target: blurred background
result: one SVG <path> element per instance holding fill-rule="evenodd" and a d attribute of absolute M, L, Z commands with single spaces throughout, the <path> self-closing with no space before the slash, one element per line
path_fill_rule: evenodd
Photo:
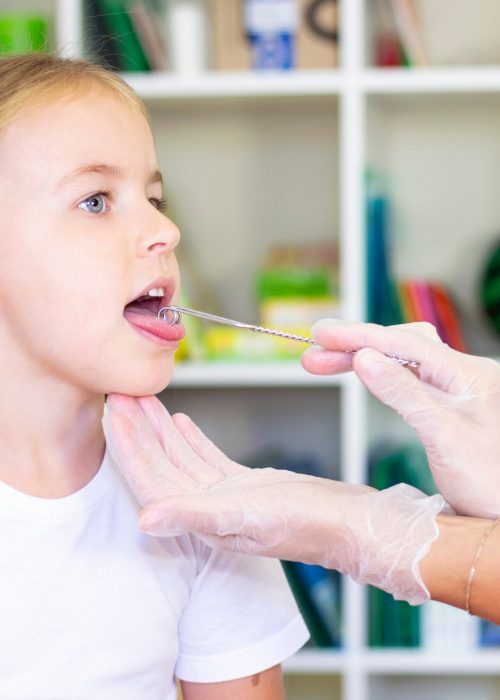
<path fill-rule="evenodd" d="M 443 341 L 459 350 L 500 359 L 500 3 L 492 0 L 93 0 L 0 0 L 0 55 L 56 49 L 66 55 L 89 56 L 120 72 L 144 99 L 150 111 L 170 212 L 183 233 L 180 248 L 184 306 L 306 335 L 313 321 L 326 316 L 391 324 L 425 319 L 435 325 Z M 431 494 L 434 488 L 425 459 L 412 431 L 368 396 L 351 376 L 318 378 L 307 375 L 298 363 L 302 345 L 185 318 L 188 334 L 179 351 L 173 384 L 160 396 L 171 411 L 187 411 L 218 444 L 234 458 L 254 467 L 275 466 L 384 488 L 404 480 Z M 376 590 L 365 590 L 324 569 L 284 562 L 285 570 L 311 632 L 311 644 L 285 664 L 287 695 L 291 700 L 471 700 L 491 700 L 500 696 L 500 629 L 454 609 L 430 603 L 415 609 Z"/>

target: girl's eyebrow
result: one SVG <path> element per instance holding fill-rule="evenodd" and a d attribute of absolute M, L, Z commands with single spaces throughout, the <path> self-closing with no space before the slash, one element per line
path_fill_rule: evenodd
<path fill-rule="evenodd" d="M 124 178 L 124 172 L 121 167 L 104 163 L 92 163 L 80 167 L 68 174 L 66 174 L 58 184 L 57 189 L 61 188 L 70 182 L 80 177 L 90 174 L 98 174 L 116 178 Z M 148 184 L 152 184 L 159 183 L 163 185 L 163 178 L 161 172 L 156 168 L 151 174 L 148 180 Z"/>

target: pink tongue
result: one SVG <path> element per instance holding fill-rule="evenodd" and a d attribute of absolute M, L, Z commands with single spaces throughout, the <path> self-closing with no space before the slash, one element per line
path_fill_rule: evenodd
<path fill-rule="evenodd" d="M 135 326 L 166 340 L 180 340 L 184 335 L 184 327 L 180 324 L 170 325 L 164 321 L 159 319 L 155 313 L 146 309 L 132 306 L 125 308 L 124 315 L 128 322 Z"/>

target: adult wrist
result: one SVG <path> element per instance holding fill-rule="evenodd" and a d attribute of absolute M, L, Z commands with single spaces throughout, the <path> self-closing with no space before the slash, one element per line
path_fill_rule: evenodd
<path fill-rule="evenodd" d="M 419 567 L 422 578 L 429 591 L 431 599 L 452 605 L 461 608 L 465 608 L 467 595 L 467 588 L 472 564 L 484 534 L 493 521 L 477 518 L 445 514 L 439 514 L 436 521 L 439 533 L 437 538 L 426 555 L 420 563 Z"/>

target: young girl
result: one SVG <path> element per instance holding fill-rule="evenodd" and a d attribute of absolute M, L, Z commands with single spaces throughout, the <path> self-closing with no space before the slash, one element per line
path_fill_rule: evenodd
<path fill-rule="evenodd" d="M 35 54 L 0 60 L 0 358 L 3 376 L 0 406 L 0 516 L 3 526 L 0 548 L 0 697 L 4 700 L 172 700 L 176 697 L 175 678 L 181 678 L 185 700 L 276 699 L 283 697 L 279 663 L 306 642 L 307 632 L 277 563 L 228 553 L 214 553 L 195 537 L 152 538 L 137 529 L 139 506 L 106 452 L 101 422 L 105 394 L 115 392 L 137 396 L 160 392 L 170 381 L 174 353 L 183 330 L 156 320 L 158 307 L 178 300 L 179 276 L 174 253 L 180 233 L 163 213 L 162 184 L 144 105 L 117 75 L 85 62 Z"/>

